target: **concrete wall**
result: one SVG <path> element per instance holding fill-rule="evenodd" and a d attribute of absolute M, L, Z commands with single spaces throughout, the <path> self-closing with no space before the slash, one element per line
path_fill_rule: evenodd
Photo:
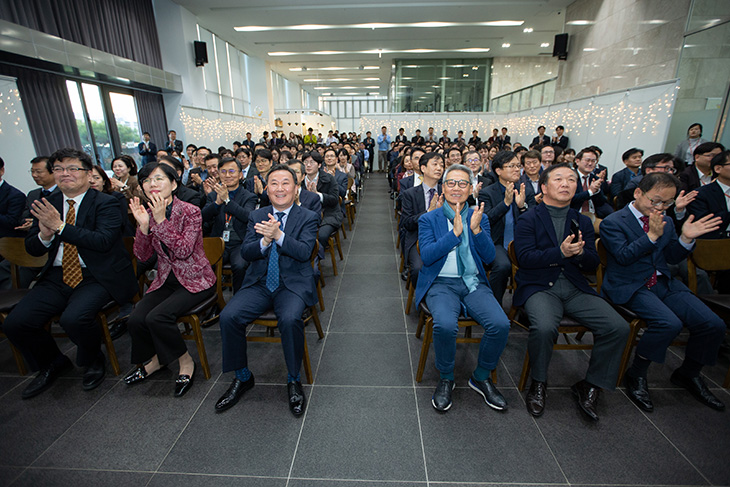
<path fill-rule="evenodd" d="M 492 62 L 491 85 L 490 100 L 503 95 L 558 76 L 558 63 L 557 58 L 542 56 L 533 57 L 495 57 Z"/>

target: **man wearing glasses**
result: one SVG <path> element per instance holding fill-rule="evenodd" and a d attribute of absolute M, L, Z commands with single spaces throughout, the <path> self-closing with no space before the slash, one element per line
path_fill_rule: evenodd
<path fill-rule="evenodd" d="M 694 190 L 711 183 L 713 178 L 711 162 L 714 157 L 725 150 L 722 144 L 714 142 L 705 142 L 697 147 L 693 153 L 694 161 L 678 176 L 681 183 L 681 189 L 687 192 Z"/>
<path fill-rule="evenodd" d="M 444 201 L 441 206 L 420 216 L 418 230 L 420 251 L 423 262 L 416 289 L 416 304 L 425 299 L 433 317 L 433 338 L 436 367 L 441 377 L 432 398 L 432 405 L 439 412 L 446 412 L 452 407 L 452 392 L 455 386 L 454 368 L 459 317 L 463 308 L 470 318 L 478 322 L 485 329 L 480 346 L 477 365 L 468 382 L 469 387 L 481 395 L 491 408 L 502 411 L 507 409 L 507 402 L 490 379 L 490 374 L 496 367 L 507 340 L 510 323 L 490 289 L 484 268 L 494 260 L 495 250 L 490 234 L 489 218 L 483 218 L 484 204 L 472 211 L 466 203 L 472 191 L 472 174 L 470 169 L 460 164 L 454 164 L 445 171 L 443 178 Z M 438 153 L 423 158 L 442 158 Z"/>
<path fill-rule="evenodd" d="M 635 201 L 603 220 L 600 226 L 601 239 L 608 252 L 607 268 L 602 290 L 614 303 L 625 306 L 645 321 L 648 326 L 637 345 L 633 363 L 625 374 L 625 384 L 630 398 L 642 409 L 650 413 L 654 407 L 648 390 L 647 373 L 651 362 L 664 363 L 667 348 L 685 326 L 690 333 L 683 363 L 671 376 L 671 382 L 686 389 L 702 403 L 721 412 L 725 406 L 709 389 L 700 375 L 703 366 L 714 364 L 726 330 L 724 322 L 707 307 L 680 281 L 672 279 L 668 265 L 677 264 L 688 257 L 694 246 L 694 239 L 719 229 L 721 219 L 710 214 L 697 220 L 692 214 L 687 218 L 678 237 L 672 220 L 663 213 L 674 204 L 680 184 L 676 177 L 668 174 L 652 173 L 643 178 L 634 194 Z"/>
<path fill-rule="evenodd" d="M 105 374 L 105 358 L 101 350 L 101 328 L 95 319 L 98 311 L 112 300 L 121 303 L 129 302 L 138 290 L 130 259 L 121 239 L 122 220 L 117 199 L 101 192 L 91 191 L 88 173 L 92 168 L 91 158 L 85 153 L 75 149 L 67 148 L 56 151 L 50 158 L 54 176 L 60 192 L 33 202 L 30 210 L 34 219 L 25 241 L 27 253 L 36 256 L 48 255 L 48 261 L 41 272 L 39 280 L 32 290 L 10 313 L 3 324 L 3 330 L 13 344 L 22 352 L 32 369 L 40 371 L 21 393 L 24 400 L 33 397 L 49 388 L 57 377 L 72 366 L 71 361 L 59 349 L 46 326 L 53 316 L 60 314 L 59 324 L 77 346 L 76 364 L 85 369 L 82 384 L 84 390 L 91 390 L 102 384 Z"/>

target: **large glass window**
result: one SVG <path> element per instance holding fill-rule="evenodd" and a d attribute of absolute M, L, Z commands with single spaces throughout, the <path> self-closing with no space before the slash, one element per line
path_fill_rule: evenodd
<path fill-rule="evenodd" d="M 139 126 L 139 122 L 133 95 L 114 92 L 109 94 L 122 154 L 126 154 L 132 156 L 141 167 L 138 145 L 141 140 L 141 136 Z"/>

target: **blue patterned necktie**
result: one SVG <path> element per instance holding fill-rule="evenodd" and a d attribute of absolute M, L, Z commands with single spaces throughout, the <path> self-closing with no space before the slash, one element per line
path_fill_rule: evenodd
<path fill-rule="evenodd" d="M 279 256 L 277 242 L 272 242 L 269 256 L 267 273 L 266 286 L 269 291 L 273 293 L 279 286 Z M 285 214 L 284 212 L 276 212 L 277 221 L 281 222 Z"/>

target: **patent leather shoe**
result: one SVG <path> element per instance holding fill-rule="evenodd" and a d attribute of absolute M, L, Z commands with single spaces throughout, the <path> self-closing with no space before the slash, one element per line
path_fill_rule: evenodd
<path fill-rule="evenodd" d="M 507 409 L 507 403 L 505 399 L 489 377 L 483 381 L 478 381 L 473 375 L 468 382 L 470 387 L 482 396 L 489 407 L 499 411 L 503 411 Z"/>
<path fill-rule="evenodd" d="M 455 387 L 455 383 L 453 380 L 445 379 L 441 379 L 437 385 L 437 386 L 432 397 L 432 406 L 439 412 L 445 412 L 449 410 L 452 405 L 452 392 Z"/>
<path fill-rule="evenodd" d="M 192 387 L 193 381 L 197 367 L 194 366 L 193 373 L 189 375 L 185 374 L 180 374 L 176 380 L 175 384 L 174 397 L 181 397 Z"/>
<path fill-rule="evenodd" d="M 725 407 L 724 403 L 719 400 L 709 389 L 703 379 L 699 376 L 692 378 L 687 377 L 679 372 L 679 370 L 675 370 L 670 378 L 670 380 L 673 384 L 684 388 L 690 392 L 698 401 L 718 411 L 724 411 Z"/>
<path fill-rule="evenodd" d="M 215 405 L 215 412 L 222 412 L 230 408 L 236 404 L 244 393 L 254 387 L 255 382 L 253 374 L 251 374 L 250 378 L 244 382 L 236 378 L 233 379 L 233 381 L 226 392 L 219 398 Z"/>
<path fill-rule="evenodd" d="M 652 412 L 654 408 L 648 389 L 647 379 L 644 377 L 634 377 L 627 373 L 624 378 L 624 383 L 626 387 L 629 398 L 641 409 L 647 412 Z"/>
<path fill-rule="evenodd" d="M 113 341 L 120 337 L 124 335 L 127 331 L 127 323 L 128 317 L 124 317 L 115 321 L 109 329 L 110 336 Z"/>
<path fill-rule="evenodd" d="M 143 364 L 139 364 L 139 365 L 124 377 L 123 381 L 128 385 L 136 384 L 146 379 L 149 374 L 147 373 Z"/>
<path fill-rule="evenodd" d="M 600 388 L 594 386 L 583 380 L 575 384 L 571 387 L 572 393 L 576 396 L 578 405 L 581 410 L 587 417 L 593 421 L 598 421 L 599 419 L 597 412 L 597 405 L 600 393 Z"/>
<path fill-rule="evenodd" d="M 105 364 L 106 360 L 103 353 L 100 352 L 95 362 L 87 367 L 83 375 L 82 382 L 82 386 L 83 390 L 88 391 L 95 389 L 103 382 L 105 375 Z"/>
<path fill-rule="evenodd" d="M 304 413 L 306 405 L 306 400 L 301 382 L 297 381 L 287 383 L 288 394 L 289 408 L 291 412 L 295 417 L 299 417 Z"/>
<path fill-rule="evenodd" d="M 38 395 L 47 390 L 58 377 L 65 371 L 73 367 L 71 361 L 64 355 L 49 366 L 39 371 L 37 375 L 23 391 L 21 395 L 22 399 L 28 399 Z"/>
<path fill-rule="evenodd" d="M 546 391 L 547 387 L 545 382 L 537 381 L 533 380 L 526 396 L 526 406 L 529 413 L 535 417 L 540 417 L 544 412 L 546 397 L 547 393 Z"/>

